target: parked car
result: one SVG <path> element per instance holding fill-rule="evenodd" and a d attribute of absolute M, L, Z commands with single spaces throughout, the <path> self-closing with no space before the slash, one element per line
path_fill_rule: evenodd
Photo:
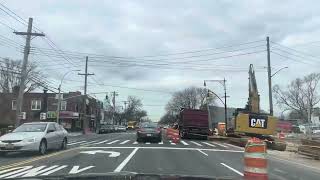
<path fill-rule="evenodd" d="M 127 131 L 126 130 L 126 127 L 124 126 L 118 126 L 118 131 L 123 132 Z"/>
<path fill-rule="evenodd" d="M 105 133 L 109 133 L 114 132 L 114 128 L 113 125 L 101 125 L 99 130 L 98 133 L 100 134 Z"/>
<path fill-rule="evenodd" d="M 38 152 L 42 155 L 46 154 L 47 150 L 52 149 L 67 149 L 67 139 L 68 133 L 63 127 L 58 124 L 54 122 L 34 122 L 32 123 L 25 123 L 21 125 L 11 132 L 0 137 L 0 152 L 3 156 L 8 152 L 13 152 L 34 151 Z"/>
<path fill-rule="evenodd" d="M 138 129 L 137 130 L 137 141 L 139 142 L 149 140 L 157 140 L 159 142 L 163 141 L 162 140 L 162 138 L 161 129 L 157 127 L 157 124 L 148 122 L 144 123 L 142 123 L 140 124 Z"/>
<path fill-rule="evenodd" d="M 119 129 L 119 125 L 113 125 L 114 129 L 114 132 L 118 132 L 119 131 L 118 127 Z"/>

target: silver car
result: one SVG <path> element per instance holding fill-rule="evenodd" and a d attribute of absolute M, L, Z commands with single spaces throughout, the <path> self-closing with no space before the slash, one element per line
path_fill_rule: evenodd
<path fill-rule="evenodd" d="M 46 153 L 48 149 L 67 149 L 67 137 L 68 133 L 63 127 L 58 124 L 54 122 L 34 122 L 32 123 L 25 123 L 20 126 L 10 133 L 4 135 L 0 137 L 0 154 L 4 155 L 8 152 L 27 151 L 34 151 L 38 152 L 42 155 Z"/>

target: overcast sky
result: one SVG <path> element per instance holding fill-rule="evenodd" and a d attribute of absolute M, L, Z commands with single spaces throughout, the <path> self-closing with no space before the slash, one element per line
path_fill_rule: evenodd
<path fill-rule="evenodd" d="M 271 41 L 282 45 L 271 43 L 271 63 L 273 72 L 283 67 L 289 66 L 272 78 L 273 84 L 279 84 L 284 88 L 291 80 L 313 72 L 318 72 L 318 60 L 320 44 L 320 30 L 319 1 L 281 1 L 275 0 L 261 1 L 241 0 L 207 1 L 157 1 L 143 0 L 139 1 L 65 0 L 55 1 L 31 0 L 27 1 L 15 0 L 1 0 L 3 4 L 26 20 L 30 17 L 34 18 L 34 26 L 44 32 L 50 40 L 62 50 L 75 52 L 64 54 L 65 58 L 59 57 L 59 53 L 51 50 L 47 39 L 38 37 L 32 40 L 32 47 L 45 48 L 30 55 L 30 61 L 37 63 L 41 71 L 47 75 L 49 82 L 57 87 L 62 75 L 71 70 L 79 69 L 84 70 L 85 55 L 89 53 L 89 72 L 96 75 L 89 77 L 88 93 L 104 93 L 94 95 L 102 101 L 106 92 L 118 91 L 117 105 L 121 106 L 128 95 L 133 95 L 142 99 L 150 118 L 156 122 L 163 114 L 165 105 L 171 97 L 171 93 L 189 86 L 203 87 L 203 79 L 220 79 L 227 78 L 228 104 L 233 107 L 244 107 L 248 97 L 248 69 L 250 63 L 254 64 L 262 109 L 269 111 L 268 101 L 267 70 L 263 67 L 267 66 L 266 41 L 266 36 L 270 36 Z M 75 72 L 68 74 L 61 88 L 65 91 L 83 91 L 84 79 Z M 22 59 L 21 50 L 8 45 L 0 36 L 0 57 L 9 57 L 15 59 Z M 26 31 L 26 27 L 0 10 L 0 22 L 4 23 L 18 31 Z M 25 41 L 12 33 L 12 29 L 0 24 L 0 34 L 22 45 Z M 219 84 L 209 83 L 208 86 L 219 95 L 223 95 L 223 89 Z M 275 106 L 275 111 L 279 114 L 282 110 Z M 290 47 L 300 52 L 285 48 Z"/>

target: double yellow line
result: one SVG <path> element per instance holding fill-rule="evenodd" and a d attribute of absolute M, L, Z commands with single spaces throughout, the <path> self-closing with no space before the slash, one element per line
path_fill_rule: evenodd
<path fill-rule="evenodd" d="M 22 161 L 15 163 L 3 166 L 0 166 L 0 170 L 2 170 L 18 166 L 27 164 L 28 163 L 29 163 L 43 159 L 59 155 L 63 153 L 65 153 L 71 151 L 79 149 L 77 148 L 74 148 L 66 150 L 58 152 L 57 152 L 43 156 L 36 157 L 31 159 Z"/>

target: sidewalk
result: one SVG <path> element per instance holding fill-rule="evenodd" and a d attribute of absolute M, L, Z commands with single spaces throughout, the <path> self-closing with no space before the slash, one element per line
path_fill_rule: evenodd
<path fill-rule="evenodd" d="M 310 157 L 299 154 L 294 152 L 284 151 L 271 150 L 267 150 L 269 157 L 274 158 L 278 160 L 284 161 L 288 161 L 295 164 L 302 165 L 307 167 L 316 169 L 320 171 L 320 162 L 319 160 L 315 160 Z"/>
<path fill-rule="evenodd" d="M 73 137 L 83 135 L 83 133 L 81 132 L 72 132 L 68 133 L 69 138 L 70 137 Z"/>

